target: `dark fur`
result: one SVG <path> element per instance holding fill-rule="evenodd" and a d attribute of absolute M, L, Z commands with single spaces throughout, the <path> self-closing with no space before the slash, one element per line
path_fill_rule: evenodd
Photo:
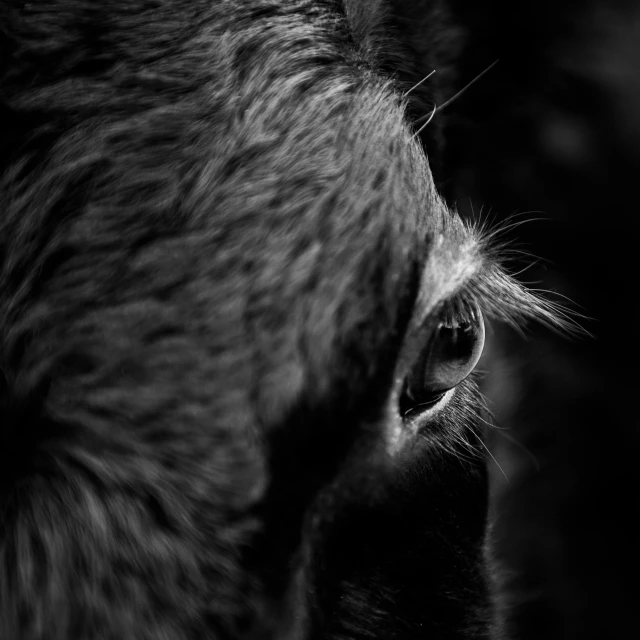
<path fill-rule="evenodd" d="M 0 637 L 4 640 L 271 638 L 485 638 L 489 613 L 480 558 L 486 506 L 484 466 L 447 434 L 464 434 L 477 398 L 467 383 L 433 424 L 433 436 L 389 455 L 388 426 L 396 379 L 401 377 L 416 313 L 433 314 L 444 299 L 465 288 L 480 298 L 505 288 L 482 254 L 482 247 L 440 202 L 410 120 L 428 111 L 445 89 L 436 78 L 403 100 L 402 94 L 435 66 L 444 79 L 458 40 L 437 3 L 269 2 L 43 0 L 27 3 L 8 1 L 0 6 L 0 109 L 7 134 L 1 143 L 0 220 L 0 459 Z M 430 127 L 423 142 L 435 150 L 437 128 Z"/>

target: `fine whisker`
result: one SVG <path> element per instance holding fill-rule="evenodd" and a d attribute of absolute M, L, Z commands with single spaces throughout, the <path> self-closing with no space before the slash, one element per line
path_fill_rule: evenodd
<path fill-rule="evenodd" d="M 525 454 L 531 461 L 537 473 L 540 471 L 541 467 L 540 463 L 537 457 L 531 452 L 529 448 L 519 441 L 513 436 L 507 433 L 502 428 L 499 432 L 500 436 L 504 438 L 509 442 L 515 446 Z"/>
<path fill-rule="evenodd" d="M 440 105 L 436 107 L 428 118 L 427 124 L 430 122 L 436 112 L 443 109 L 461 96 L 474 84 L 479 80 L 500 61 L 496 60 L 486 68 L 449 99 Z M 427 114 L 415 120 L 413 124 L 416 125 L 426 118 Z M 421 127 L 420 132 L 423 128 L 425 127 Z"/>
<path fill-rule="evenodd" d="M 405 98 L 413 91 L 422 84 L 434 74 L 436 73 L 436 70 L 434 69 L 421 80 L 413 86 L 407 91 L 403 94 L 403 98 Z"/>
<path fill-rule="evenodd" d="M 412 137 L 412 138 L 416 138 L 426 127 L 431 121 L 433 118 L 437 110 L 437 107 L 434 103 L 434 107 L 429 118 L 428 119 L 416 132 Z"/>
<path fill-rule="evenodd" d="M 505 478 L 506 482 L 510 484 L 510 480 L 504 470 L 498 462 L 493 454 L 484 442 L 482 438 L 479 434 L 475 434 L 478 436 L 478 440 L 480 444 L 486 451 L 502 474 Z"/>

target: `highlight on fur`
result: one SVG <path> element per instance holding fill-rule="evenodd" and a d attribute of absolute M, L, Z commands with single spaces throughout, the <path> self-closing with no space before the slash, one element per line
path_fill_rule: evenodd
<path fill-rule="evenodd" d="M 571 306 L 552 299 L 558 295 L 551 292 L 531 289 L 517 281 L 508 271 L 508 265 L 514 257 L 519 258 L 525 257 L 530 261 L 531 257 L 513 248 L 500 238 L 515 224 L 508 220 L 503 225 L 490 228 L 487 223 L 480 221 L 469 223 L 469 227 L 478 239 L 479 249 L 484 257 L 483 264 L 477 275 L 469 284 L 469 293 L 488 316 L 507 322 L 522 332 L 527 322 L 532 321 L 542 324 L 549 329 L 560 333 L 567 337 L 577 337 L 587 335 L 586 331 L 579 323 L 581 315 Z M 517 222 L 517 225 L 527 223 L 525 219 Z"/>
<path fill-rule="evenodd" d="M 196 639 L 200 640 L 488 638 L 492 615 L 483 546 L 487 509 L 487 477 L 483 460 L 468 454 L 479 446 L 481 399 L 472 380 L 461 382 L 413 432 L 398 406 L 399 387 L 431 337 L 440 307 L 463 295 L 485 312 L 514 321 L 531 314 L 556 327 L 558 308 L 519 287 L 497 266 L 489 244 L 462 223 L 437 194 L 429 164 L 439 156 L 439 122 L 415 137 L 410 119 L 448 94 L 460 41 L 445 2 L 230 0 L 226 2 L 38 0 L 0 5 L 0 109 L 8 134 L 0 143 L 0 636 L 3 640 Z M 431 82 L 416 82 L 437 67 Z"/>

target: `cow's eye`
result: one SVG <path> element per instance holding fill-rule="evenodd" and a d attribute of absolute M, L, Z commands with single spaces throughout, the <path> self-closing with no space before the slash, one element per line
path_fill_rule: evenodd
<path fill-rule="evenodd" d="M 413 365 L 405 381 L 400 398 L 400 415 L 409 417 L 414 414 L 428 409 L 439 401 L 445 393 L 459 384 L 473 371 L 479 360 L 484 346 L 485 331 L 481 311 L 474 305 L 456 305 L 443 312 L 427 344 Z"/>

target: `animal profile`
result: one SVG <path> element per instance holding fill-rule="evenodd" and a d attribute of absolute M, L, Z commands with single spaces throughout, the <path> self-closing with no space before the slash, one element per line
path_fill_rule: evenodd
<path fill-rule="evenodd" d="M 442 136 L 437 117 L 422 130 L 415 122 L 454 94 L 454 61 L 460 44 L 443 2 L 145 0 L 38 0 L 0 5 L 0 114 L 5 132 L 0 151 L 0 637 L 8 640 L 173 639 L 487 638 L 492 617 L 483 550 L 487 503 L 486 476 L 480 432 L 482 404 L 472 373 L 482 350 L 485 317 L 516 321 L 532 315 L 554 323 L 554 309 L 522 288 L 503 271 L 492 235 L 461 221 L 437 193 L 427 156 L 436 165 Z"/>

